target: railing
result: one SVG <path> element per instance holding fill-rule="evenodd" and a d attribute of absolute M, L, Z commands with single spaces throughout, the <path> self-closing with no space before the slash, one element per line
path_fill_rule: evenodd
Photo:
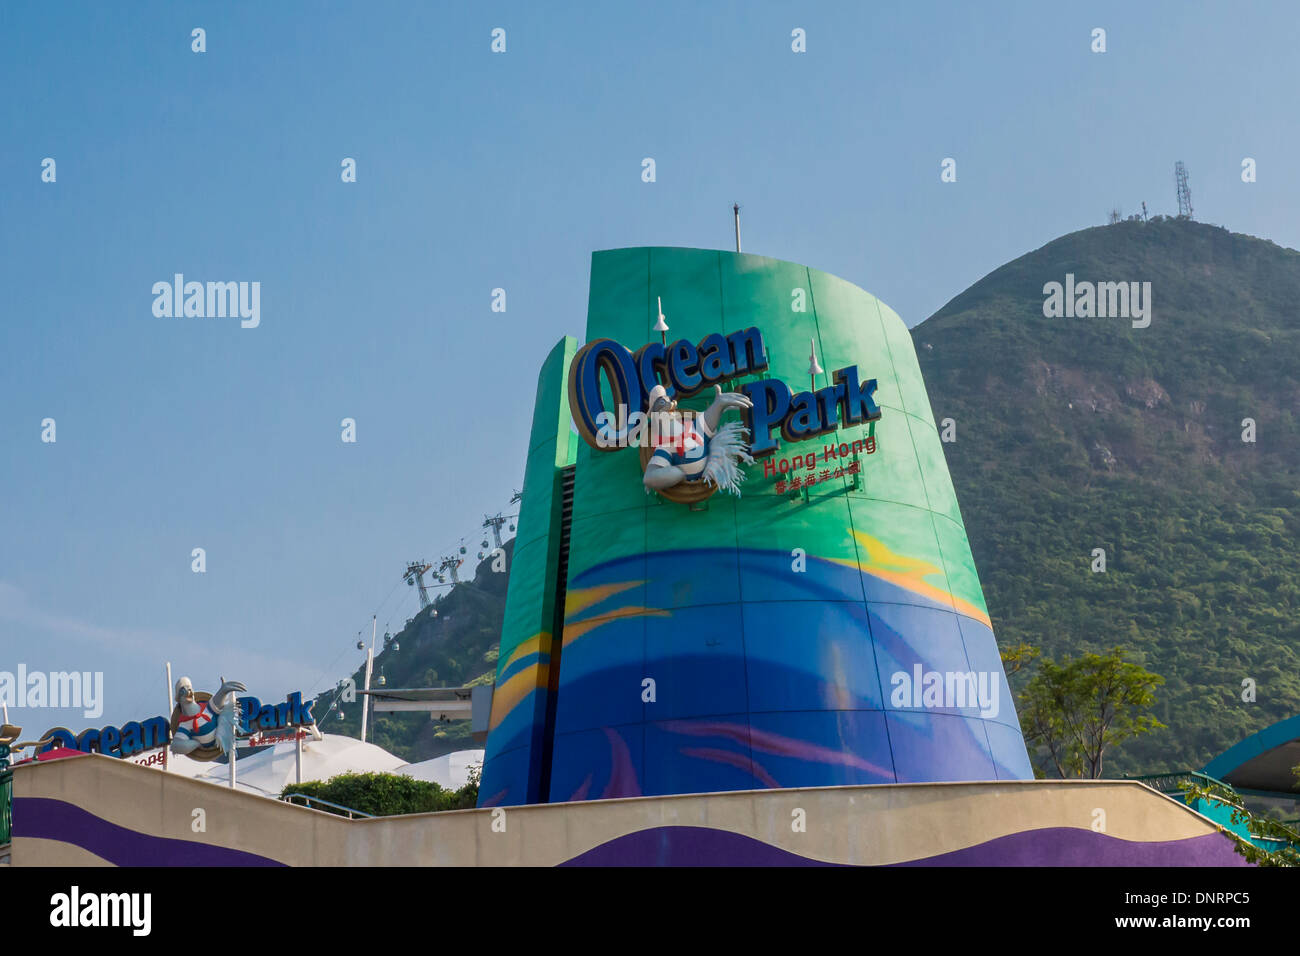
<path fill-rule="evenodd" d="M 12 818 L 12 783 L 13 771 L 8 764 L 10 749 L 5 745 L 0 745 L 0 847 L 4 847 L 11 842 Z"/>
<path fill-rule="evenodd" d="M 1299 821 L 1282 821 L 1279 825 L 1284 832 L 1264 835 L 1255 832 L 1251 827 L 1259 828 L 1253 818 L 1249 816 L 1233 821 L 1229 815 L 1236 812 L 1231 799 L 1210 794 L 1203 807 L 1200 801 L 1191 804 L 1192 809 L 1219 825 L 1228 828 L 1257 847 L 1274 854 L 1287 847 L 1300 851 L 1300 834 L 1296 825 Z M 1230 784 L 1198 771 L 1184 771 L 1125 777 L 1124 779 L 1139 782 L 1168 796 L 1177 797 L 1187 791 L 1191 784 L 1205 791 L 1216 786 L 1231 795 L 1237 793 Z"/>
<path fill-rule="evenodd" d="M 311 809 L 321 809 L 325 812 L 329 812 L 341 815 L 346 815 L 350 820 L 357 817 L 364 818 L 375 818 L 373 815 L 319 798 L 295 792 L 280 798 L 285 802 L 296 805 L 296 800 L 304 801 L 302 805 Z"/>
<path fill-rule="evenodd" d="M 1214 785 L 1231 790 L 1230 786 L 1222 781 L 1198 771 L 1183 771 L 1158 774 L 1127 776 L 1122 779 L 1136 781 L 1167 795 L 1185 790 L 1188 783 L 1193 783 L 1203 788 L 1209 785 Z"/>

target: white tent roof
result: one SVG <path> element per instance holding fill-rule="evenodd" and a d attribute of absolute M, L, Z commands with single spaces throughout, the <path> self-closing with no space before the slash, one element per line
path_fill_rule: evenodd
<path fill-rule="evenodd" d="M 184 776 L 197 778 L 206 775 L 215 765 L 211 762 L 195 760 L 187 756 L 171 753 L 167 753 L 167 768 L 169 772 L 176 773 Z"/>
<path fill-rule="evenodd" d="M 343 773 L 387 772 L 400 774 L 419 780 L 432 782 L 446 789 L 459 789 L 467 783 L 470 766 L 483 764 L 484 750 L 466 750 L 411 764 L 375 745 L 344 736 L 324 734 L 321 741 L 303 740 L 302 781 L 325 780 Z M 237 759 L 236 783 L 237 789 L 277 798 L 285 787 L 296 780 L 296 743 L 292 740 L 277 743 L 250 756 Z M 227 784 L 229 769 L 226 763 L 197 761 L 182 755 L 168 754 L 169 771 L 223 786 Z"/>
<path fill-rule="evenodd" d="M 406 765 L 402 759 L 375 745 L 344 736 L 324 734 L 321 741 L 303 740 L 302 781 L 325 780 L 342 773 L 397 772 Z M 285 787 L 296 781 L 296 744 L 292 740 L 275 744 L 251 756 L 238 759 L 236 767 L 236 785 L 238 789 L 277 798 Z M 229 769 L 226 763 L 204 763 L 170 754 L 171 770 L 224 786 L 228 779 Z M 191 773 L 194 766 L 203 768 Z"/>
<path fill-rule="evenodd" d="M 458 790 L 468 782 L 469 769 L 474 765 L 482 766 L 485 752 L 481 749 L 459 751 L 421 762 L 403 766 L 397 773 L 419 780 L 433 782 L 445 789 Z"/>

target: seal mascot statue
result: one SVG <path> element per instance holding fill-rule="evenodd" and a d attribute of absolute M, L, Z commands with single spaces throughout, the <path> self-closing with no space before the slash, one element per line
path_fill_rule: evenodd
<path fill-rule="evenodd" d="M 739 484 L 746 476 L 739 466 L 740 462 L 753 463 L 746 440 L 748 433 L 738 422 L 721 423 L 722 415 L 729 409 L 750 409 L 753 403 L 746 395 L 736 392 L 724 392 L 716 385 L 712 404 L 701 413 L 688 417 L 677 411 L 677 402 L 668 400 L 664 386 L 656 385 L 650 392 L 648 404 L 654 426 L 658 429 L 658 443 L 645 468 L 643 482 L 647 490 L 663 491 L 685 482 L 701 482 L 739 495 Z"/>
<path fill-rule="evenodd" d="M 176 703 L 171 716 L 171 752 L 188 756 L 198 760 L 212 760 L 233 750 L 234 729 L 237 707 L 236 693 L 247 692 L 245 685 L 237 681 L 222 681 L 218 691 L 211 695 L 194 691 L 190 678 L 182 676 L 175 686 Z"/>

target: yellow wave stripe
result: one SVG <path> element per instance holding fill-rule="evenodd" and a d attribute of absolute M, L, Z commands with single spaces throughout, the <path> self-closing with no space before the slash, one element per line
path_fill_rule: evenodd
<path fill-rule="evenodd" d="M 548 648 L 551 636 L 550 632 L 540 632 L 520 642 L 507 660 L 499 666 L 498 673 L 502 673 L 517 661 L 530 654 L 540 652 L 544 642 Z"/>
<path fill-rule="evenodd" d="M 525 668 L 497 686 L 494 691 L 491 714 L 489 721 L 489 732 L 494 728 L 520 703 L 531 693 L 546 686 L 548 679 L 548 671 L 539 661 L 532 666 Z M 536 645 L 539 651 L 544 647 L 545 651 L 549 652 L 551 640 L 550 632 L 542 632 L 523 643 Z M 512 654 L 512 660 L 519 654 Z"/>
<path fill-rule="evenodd" d="M 566 595 L 565 612 L 566 619 L 614 595 L 645 584 L 644 580 L 633 580 L 635 581 L 618 582 L 590 587 L 569 590 Z"/>
<path fill-rule="evenodd" d="M 489 730 L 494 728 L 533 691 L 548 686 L 548 670 L 540 661 L 533 666 L 526 668 L 497 686 L 494 695 Z M 637 616 L 671 617 L 671 611 L 630 605 L 584 621 L 565 622 L 561 646 L 566 646 L 604 624 Z M 566 607 L 587 608 L 608 597 L 644 583 L 640 581 L 634 581 L 579 590 L 579 598 L 573 602 L 566 601 Z M 514 662 L 535 651 L 549 654 L 551 647 L 551 633 L 541 632 L 519 644 L 498 672 L 502 672 Z"/>
<path fill-rule="evenodd" d="M 607 623 L 627 618 L 641 616 L 670 617 L 672 611 L 638 606 L 629 606 L 589 619 L 570 623 L 566 621 L 562 637 L 562 646 L 566 647 L 575 640 L 584 635 Z"/>
<path fill-rule="evenodd" d="M 867 554 L 867 563 L 851 559 L 829 559 L 836 563 L 857 567 L 862 571 L 940 603 L 951 603 L 958 613 L 971 617 L 991 628 L 991 620 L 986 611 L 948 591 L 930 584 L 922 579 L 927 575 L 944 573 L 942 569 L 924 560 L 896 553 L 877 538 L 855 529 L 852 534 Z"/>

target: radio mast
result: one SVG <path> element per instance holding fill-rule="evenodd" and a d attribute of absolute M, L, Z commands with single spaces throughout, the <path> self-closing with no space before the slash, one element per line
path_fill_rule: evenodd
<path fill-rule="evenodd" d="M 1176 161 L 1175 174 L 1177 191 L 1178 211 L 1178 218 L 1193 219 L 1193 211 L 1186 167 L 1182 161 Z"/>

